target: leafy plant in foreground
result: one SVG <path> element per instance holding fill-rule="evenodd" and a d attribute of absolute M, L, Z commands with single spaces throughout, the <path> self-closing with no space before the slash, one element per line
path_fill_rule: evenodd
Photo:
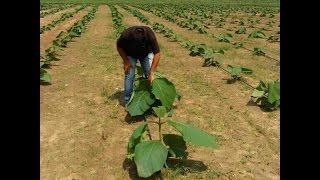
<path fill-rule="evenodd" d="M 198 146 L 204 146 L 214 148 L 218 148 L 215 136 L 207 133 L 186 123 L 177 121 L 172 119 L 169 120 L 168 118 L 172 112 L 174 100 L 180 97 L 176 91 L 174 84 L 158 72 L 150 87 L 147 85 L 147 80 L 141 77 L 137 78 L 135 84 L 135 88 L 132 100 L 129 103 L 127 108 L 131 116 L 144 114 L 148 110 L 152 110 L 158 119 L 158 121 L 145 121 L 137 128 L 133 132 L 129 140 L 127 150 L 128 154 L 128 158 L 133 159 L 137 167 L 138 176 L 146 178 L 159 171 L 163 166 L 167 167 L 166 162 L 168 158 L 186 159 L 188 154 L 186 151 L 187 147 L 186 142 Z M 159 138 L 151 140 L 146 139 L 146 132 L 148 128 L 148 122 L 156 123 L 158 127 Z M 166 123 L 177 130 L 181 134 L 171 134 L 162 132 L 162 128 Z M 141 70 L 138 69 L 138 74 L 141 74 Z"/>
<path fill-rule="evenodd" d="M 58 47 L 57 47 L 53 45 L 54 46 L 52 46 L 45 50 L 44 56 L 47 62 L 48 61 L 57 61 L 61 60 L 57 57 L 57 51 L 56 51 Z"/>
<path fill-rule="evenodd" d="M 256 47 L 254 47 L 253 54 L 259 56 L 265 56 L 265 52 L 260 48 Z"/>
<path fill-rule="evenodd" d="M 209 48 L 205 45 L 207 44 L 202 44 L 198 45 L 194 45 L 189 48 L 190 52 L 190 54 L 188 55 L 195 56 L 201 56 L 205 55 L 208 50 L 209 52 Z"/>
<path fill-rule="evenodd" d="M 237 80 L 241 78 L 241 75 L 242 73 L 247 74 L 252 74 L 253 71 L 250 69 L 242 67 L 235 67 L 231 65 L 229 65 L 228 64 L 227 69 L 231 76 L 233 80 Z"/>
<path fill-rule="evenodd" d="M 266 35 L 264 35 L 266 34 L 261 31 L 257 30 L 255 31 L 254 31 L 251 33 L 250 33 L 248 37 L 251 38 L 265 38 Z"/>
<path fill-rule="evenodd" d="M 260 81 L 259 85 L 256 87 L 251 96 L 252 101 L 258 104 L 259 105 L 271 110 L 275 110 L 279 105 L 280 107 L 280 83 L 281 82 L 277 81 L 266 83 L 262 81 Z"/>
<path fill-rule="evenodd" d="M 226 34 L 221 33 L 218 37 L 218 41 L 221 42 L 230 42 L 232 39 L 232 35 L 230 33 L 226 33 Z"/>
<path fill-rule="evenodd" d="M 171 82 L 166 78 L 158 72 L 155 74 L 155 78 L 153 81 L 151 86 L 148 85 L 147 79 L 144 78 L 142 72 L 141 67 L 137 66 L 137 70 L 139 77 L 135 80 L 134 85 L 134 91 L 131 100 L 128 104 L 127 109 L 131 116 L 143 115 L 147 111 L 151 109 L 154 103 L 156 104 L 160 102 L 164 106 L 170 110 L 172 109 L 172 105 L 176 98 L 180 98 L 179 94 L 176 91 L 175 87 L 172 82 Z"/>
<path fill-rule="evenodd" d="M 238 34 L 245 34 L 246 32 L 246 28 L 242 26 L 240 27 L 239 28 L 235 33 Z"/>
<path fill-rule="evenodd" d="M 47 71 L 43 69 L 43 67 L 45 64 L 45 62 L 40 62 L 40 81 L 49 82 L 50 82 L 52 78 L 51 77 L 51 76 Z"/>
<path fill-rule="evenodd" d="M 223 63 L 223 61 L 221 60 L 215 60 L 212 58 L 208 59 L 205 59 L 205 60 L 202 66 L 205 67 L 211 66 L 215 66 L 220 67 Z"/>

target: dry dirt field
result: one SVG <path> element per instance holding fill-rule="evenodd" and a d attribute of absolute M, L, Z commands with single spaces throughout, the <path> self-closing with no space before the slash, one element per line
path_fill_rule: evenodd
<path fill-rule="evenodd" d="M 108 5 L 99 5 L 98 9 L 93 20 L 88 23 L 86 31 L 69 43 L 66 48 L 58 52 L 60 61 L 56 61 L 50 69 L 46 69 L 52 77 L 51 84 L 40 85 L 40 140 L 41 146 L 40 153 L 41 180 L 108 180 L 139 179 L 135 170 L 134 164 L 126 159 L 128 141 L 134 129 L 140 125 L 140 120 L 131 118 L 120 103 L 123 93 L 123 81 L 124 75 L 121 58 L 116 51 L 116 31 L 113 24 L 111 11 Z M 171 42 L 160 33 L 155 33 L 160 46 L 161 58 L 157 69 L 173 82 L 182 97 L 175 110 L 173 118 L 189 123 L 207 132 L 218 136 L 219 149 L 213 149 L 188 145 L 189 160 L 174 168 L 162 170 L 162 179 L 237 179 L 241 180 L 256 179 L 263 180 L 272 179 L 280 179 L 280 109 L 273 111 L 266 111 L 250 102 L 251 89 L 240 83 L 228 84 L 229 75 L 219 69 L 212 67 L 202 67 L 203 59 L 198 56 L 190 56 L 188 50 L 182 47 L 176 42 Z M 267 80 L 279 80 L 280 66 L 264 57 L 255 57 L 249 52 L 243 49 L 230 48 L 224 55 L 217 55 L 227 62 L 252 68 L 256 74 L 248 77 L 248 81 L 257 84 L 260 79 Z M 220 46 L 225 45 L 208 38 L 202 34 L 180 27 L 175 23 L 164 19 L 144 10 L 137 9 L 142 13 L 153 23 L 158 22 L 172 29 L 176 34 L 198 43 L 205 43 L 210 46 Z M 63 30 L 67 30 L 78 20 L 87 14 L 92 7 L 88 7 L 40 36 L 41 52 L 48 48 L 57 35 Z M 258 44 L 266 48 L 266 52 L 275 59 L 280 59 L 279 42 L 269 43 L 264 40 L 248 40 L 248 47 Z M 123 15 L 122 24 L 126 26 L 141 25 L 147 25 L 117 4 L 116 9 Z M 41 26 L 59 17 L 58 13 L 48 16 L 41 20 Z M 209 31 L 218 34 L 220 30 L 210 27 Z M 238 35 L 234 37 L 241 40 L 248 36 Z M 71 11 L 74 7 L 61 11 L 60 13 Z M 274 19 L 280 18 L 277 14 Z"/>

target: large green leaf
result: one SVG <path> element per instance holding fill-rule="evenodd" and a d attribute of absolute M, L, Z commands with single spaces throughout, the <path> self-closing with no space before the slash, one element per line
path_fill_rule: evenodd
<path fill-rule="evenodd" d="M 160 170 L 163 166 L 164 165 L 167 158 L 168 152 L 167 148 L 158 140 L 151 140 L 153 141 L 148 141 L 142 142 L 137 145 L 135 149 L 135 153 L 134 160 L 137 167 L 137 170 L 139 177 L 143 177 L 145 178 L 149 177 L 154 173 Z"/>
<path fill-rule="evenodd" d="M 148 84 L 148 80 L 143 77 L 140 77 L 136 79 L 134 83 L 135 87 L 134 85 L 135 88 L 133 89 L 137 92 L 138 91 L 144 90 L 148 90 L 150 86 Z"/>
<path fill-rule="evenodd" d="M 167 115 L 167 111 L 165 107 L 164 106 L 161 106 L 157 107 L 152 107 L 153 110 L 157 116 L 157 117 L 162 118 L 160 117 L 165 117 Z"/>
<path fill-rule="evenodd" d="M 128 105 L 127 109 L 129 112 L 131 116 L 143 115 L 149 108 L 150 110 L 151 105 L 155 102 L 155 99 L 153 98 L 151 93 L 147 90 L 142 90 L 134 93 L 134 95 L 132 99 Z"/>
<path fill-rule="evenodd" d="M 212 59 L 213 57 L 213 51 L 209 49 L 210 50 L 205 51 L 205 54 L 203 55 L 204 59 Z"/>
<path fill-rule="evenodd" d="M 165 78 L 165 76 L 159 72 L 157 70 L 154 74 L 154 78 Z"/>
<path fill-rule="evenodd" d="M 237 77 L 241 74 L 242 70 L 242 68 L 240 67 L 234 67 L 230 65 L 228 65 L 227 68 L 230 73 L 232 77 Z"/>
<path fill-rule="evenodd" d="M 262 81 L 261 80 L 259 84 L 256 88 L 257 90 L 264 91 L 266 92 L 268 88 L 266 84 Z"/>
<path fill-rule="evenodd" d="M 41 81 L 45 81 L 48 82 L 52 80 L 51 75 L 41 68 L 40 69 L 40 79 Z"/>
<path fill-rule="evenodd" d="M 128 144 L 128 154 L 130 154 L 134 153 L 135 146 L 139 143 L 140 143 L 142 134 L 146 131 L 147 125 L 146 121 L 145 123 L 144 121 L 139 127 L 135 129 L 130 138 Z"/>
<path fill-rule="evenodd" d="M 163 140 L 166 145 L 169 146 L 169 151 L 173 156 L 182 158 L 186 156 L 188 154 L 185 152 L 187 148 L 186 143 L 183 138 L 182 136 L 174 134 L 163 134 Z"/>
<path fill-rule="evenodd" d="M 172 120 L 169 120 L 168 123 L 175 128 L 182 134 L 183 138 L 185 141 L 194 145 L 200 146 L 204 146 L 214 148 L 218 148 L 218 145 L 216 141 L 216 137 L 205 132 L 186 123 L 176 121 Z"/>
<path fill-rule="evenodd" d="M 251 96 L 252 100 L 258 104 L 259 105 L 261 105 L 269 109 L 273 110 L 277 108 L 280 104 L 280 83 L 279 81 L 271 82 L 267 84 L 262 81 L 260 81 L 259 85 L 256 87 Z M 265 96 L 265 94 L 268 94 L 268 97 Z"/>
<path fill-rule="evenodd" d="M 279 100 L 280 100 L 280 82 L 278 81 L 274 82 L 273 84 L 273 82 L 268 84 L 268 101 L 269 103 L 273 103 Z"/>
<path fill-rule="evenodd" d="M 251 97 L 262 97 L 265 93 L 265 91 L 261 91 L 261 90 L 254 89 L 253 93 L 252 93 Z"/>
<path fill-rule="evenodd" d="M 169 108 L 172 107 L 174 101 L 176 96 L 177 96 L 176 90 L 174 84 L 165 78 L 157 78 L 152 81 L 152 91 L 155 96 L 161 101 L 162 105 Z"/>

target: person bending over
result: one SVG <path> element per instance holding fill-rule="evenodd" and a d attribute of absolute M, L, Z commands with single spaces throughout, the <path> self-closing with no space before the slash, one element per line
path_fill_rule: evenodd
<path fill-rule="evenodd" d="M 127 105 L 131 97 L 133 89 L 133 84 L 135 76 L 135 68 L 138 60 L 139 60 L 144 74 L 147 79 L 149 84 L 151 85 L 153 78 L 155 72 L 160 59 L 160 51 L 158 43 L 155 35 L 153 31 L 149 27 L 145 26 L 132 26 L 123 31 L 118 39 L 116 44 L 117 50 L 123 61 L 123 68 L 125 73 L 124 82 L 124 103 Z"/>

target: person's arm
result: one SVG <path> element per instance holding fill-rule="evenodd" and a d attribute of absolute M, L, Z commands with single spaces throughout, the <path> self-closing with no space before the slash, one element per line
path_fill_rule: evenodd
<path fill-rule="evenodd" d="M 127 73 L 128 75 L 129 70 L 131 66 L 130 62 L 125 52 L 122 48 L 118 46 L 118 42 L 117 44 L 117 50 L 119 54 L 123 60 L 124 65 L 123 67 L 126 75 Z"/>
<path fill-rule="evenodd" d="M 152 63 L 150 70 L 149 77 L 148 75 L 148 80 L 150 84 L 152 83 L 154 76 L 153 78 L 154 72 L 155 72 L 159 62 L 160 58 L 160 52 L 159 52 L 155 54 L 154 55 Z"/>
<path fill-rule="evenodd" d="M 153 79 L 154 72 L 155 72 L 159 62 L 160 58 L 160 50 L 159 45 L 157 41 L 156 37 L 154 33 L 151 29 L 152 28 L 147 27 L 148 34 L 148 38 L 150 41 L 152 50 L 154 55 L 150 70 L 149 77 L 148 75 L 148 80 L 150 84 L 152 83 Z"/>

